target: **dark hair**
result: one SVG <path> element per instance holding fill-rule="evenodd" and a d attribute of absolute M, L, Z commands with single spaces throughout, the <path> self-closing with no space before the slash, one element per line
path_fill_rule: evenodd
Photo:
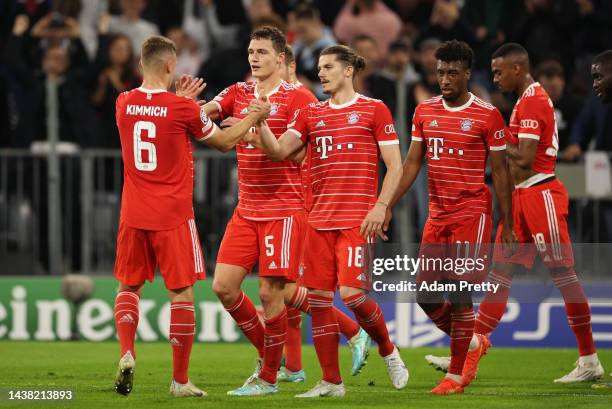
<path fill-rule="evenodd" d="M 284 52 L 287 45 L 285 36 L 281 30 L 275 27 L 269 26 L 264 26 L 259 28 L 252 32 L 251 36 L 251 40 L 256 39 L 266 39 L 271 40 L 274 50 L 279 54 Z"/>
<path fill-rule="evenodd" d="M 295 56 L 292 48 L 290 45 L 286 45 L 284 53 L 285 53 L 285 65 L 287 65 L 287 66 L 292 63 L 295 62 Z"/>
<path fill-rule="evenodd" d="M 162 36 L 155 35 L 147 38 L 143 43 L 141 49 L 141 57 L 143 65 L 147 65 L 153 62 L 154 59 L 158 59 L 161 54 L 169 53 L 176 54 L 176 46 L 173 41 L 167 38 Z"/>
<path fill-rule="evenodd" d="M 599 64 L 607 66 L 612 66 L 612 48 L 611 50 L 607 50 L 595 56 L 592 61 L 592 64 Z"/>
<path fill-rule="evenodd" d="M 314 5 L 306 3 L 302 3 L 297 6 L 294 10 L 294 16 L 295 20 L 305 19 L 312 20 L 320 20 L 320 13 L 318 9 Z"/>
<path fill-rule="evenodd" d="M 326 55 L 335 55 L 337 60 L 345 64 L 353 67 L 355 74 L 365 69 L 366 63 L 365 59 L 361 56 L 356 53 L 354 49 L 343 45 L 334 45 L 326 48 L 320 53 L 321 56 Z"/>
<path fill-rule="evenodd" d="M 536 67 L 535 74 L 536 78 L 539 78 L 543 76 L 550 78 L 551 77 L 560 77 L 564 78 L 564 72 L 563 68 L 561 64 L 558 60 L 547 60 L 542 62 Z"/>
<path fill-rule="evenodd" d="M 352 43 L 351 41 L 351 46 L 354 47 L 356 43 L 360 42 L 361 41 L 367 41 L 372 42 L 376 47 L 377 45 L 377 44 L 376 40 L 372 37 L 368 35 L 364 34 L 360 34 L 353 38 Z"/>
<path fill-rule="evenodd" d="M 459 61 L 463 63 L 466 69 L 471 69 L 474 62 L 474 53 L 468 44 L 462 41 L 453 40 L 442 43 L 437 49 L 435 53 L 436 59 L 446 62 L 452 62 Z"/>
<path fill-rule="evenodd" d="M 520 55 L 524 56 L 528 58 L 529 56 L 527 50 L 521 45 L 517 43 L 506 43 L 499 47 L 492 55 L 491 59 L 492 59 L 514 55 Z"/>

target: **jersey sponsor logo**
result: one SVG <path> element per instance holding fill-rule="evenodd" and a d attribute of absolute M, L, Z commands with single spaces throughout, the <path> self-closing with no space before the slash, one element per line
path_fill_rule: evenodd
<path fill-rule="evenodd" d="M 443 147 L 444 143 L 443 138 L 439 137 L 430 137 L 429 139 L 428 137 L 429 145 L 429 150 L 432 154 L 431 160 L 438 160 L 440 159 L 438 155 L 438 154 L 443 152 Z"/>
<path fill-rule="evenodd" d="M 520 122 L 520 128 L 527 129 L 537 129 L 539 126 L 538 121 L 531 119 L 522 119 Z"/>
<path fill-rule="evenodd" d="M 473 126 L 473 122 L 469 119 L 463 119 L 460 124 L 461 130 L 466 131 L 467 131 L 471 130 Z"/>
<path fill-rule="evenodd" d="M 387 124 L 389 125 L 385 125 L 384 132 L 387 134 L 391 134 L 395 133 L 395 131 L 394 124 Z"/>
<path fill-rule="evenodd" d="M 433 119 L 435 120 L 433 120 L 429 123 L 429 127 L 438 127 L 438 123 L 437 120 Z"/>
<path fill-rule="evenodd" d="M 276 104 L 272 104 L 271 107 L 270 116 L 276 115 L 279 109 L 278 105 Z"/>
<path fill-rule="evenodd" d="M 126 115 L 152 116 L 161 117 L 166 117 L 168 108 L 167 107 L 153 106 L 148 106 L 136 105 L 128 104 L 126 108 Z"/>
<path fill-rule="evenodd" d="M 321 153 L 320 159 L 325 159 L 329 157 L 327 153 L 332 150 L 332 146 L 333 144 L 332 140 L 332 136 L 320 136 L 322 137 L 317 137 L 315 141 L 317 146 L 317 150 L 316 148 L 317 153 Z"/>
<path fill-rule="evenodd" d="M 322 120 L 321 120 L 314 126 L 317 128 L 321 127 L 325 127 L 325 122 Z"/>
<path fill-rule="evenodd" d="M 350 124 L 354 124 L 358 122 L 359 118 L 359 116 L 358 114 L 353 112 L 354 113 L 350 113 L 347 118 L 347 122 Z"/>
<path fill-rule="evenodd" d="M 499 130 L 494 133 L 494 138 L 498 140 L 501 139 L 503 139 L 505 135 L 503 128 L 502 130 Z"/>

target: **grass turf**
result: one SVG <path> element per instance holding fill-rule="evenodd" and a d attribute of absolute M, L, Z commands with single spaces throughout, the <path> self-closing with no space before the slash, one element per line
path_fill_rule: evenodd
<path fill-rule="evenodd" d="M 368 364 L 359 376 L 350 377 L 350 351 L 345 347 L 341 348 L 341 366 L 348 395 L 342 399 L 299 400 L 292 397 L 306 390 L 321 378 L 313 346 L 303 347 L 303 360 L 308 378 L 305 384 L 281 384 L 280 392 L 273 396 L 250 398 L 227 397 L 226 392 L 241 385 L 254 368 L 254 349 L 247 344 L 196 344 L 193 349 L 190 373 L 190 379 L 210 395 L 204 399 L 175 399 L 169 396 L 168 389 L 171 373 L 171 347 L 165 343 L 137 343 L 138 363 L 136 367 L 134 389 L 130 396 L 124 397 L 114 393 L 113 384 L 118 357 L 118 345 L 114 343 L 66 342 L 43 343 L 2 341 L 0 345 L 0 388 L 6 395 L 6 389 L 74 388 L 75 402 L 32 402 L 12 403 L 0 400 L 0 409 L 9 408 L 144 408 L 169 407 L 173 409 L 186 408 L 291 408 L 424 408 L 559 408 L 612 408 L 612 390 L 592 390 L 589 384 L 557 385 L 551 381 L 571 370 L 577 355 L 574 350 L 550 349 L 518 349 L 492 348 L 482 363 L 478 378 L 460 395 L 440 397 L 428 394 L 443 375 L 427 366 L 423 358 L 427 354 L 446 354 L 448 349 L 424 348 L 404 348 L 402 355 L 410 370 L 410 382 L 406 389 L 398 392 L 391 387 L 382 361 L 373 347 Z M 612 368 L 612 350 L 600 350 L 599 355 L 607 372 L 603 380 L 610 383 L 609 372 Z"/>

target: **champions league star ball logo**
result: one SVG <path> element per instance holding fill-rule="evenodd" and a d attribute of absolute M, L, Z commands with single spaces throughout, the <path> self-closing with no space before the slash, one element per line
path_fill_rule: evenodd
<path fill-rule="evenodd" d="M 468 131 L 472 129 L 473 124 L 471 120 L 469 119 L 465 119 L 461 121 L 460 126 L 463 131 Z"/>
<path fill-rule="evenodd" d="M 276 104 L 272 104 L 271 107 L 270 115 L 272 116 L 276 114 L 278 111 L 278 105 Z"/>
<path fill-rule="evenodd" d="M 353 112 L 354 113 L 349 114 L 347 118 L 347 122 L 350 124 L 354 124 L 358 122 L 359 116 L 358 114 Z"/>
<path fill-rule="evenodd" d="M 205 126 L 208 124 L 209 119 L 206 114 L 204 110 L 202 109 L 200 112 L 200 116 L 202 124 Z"/>

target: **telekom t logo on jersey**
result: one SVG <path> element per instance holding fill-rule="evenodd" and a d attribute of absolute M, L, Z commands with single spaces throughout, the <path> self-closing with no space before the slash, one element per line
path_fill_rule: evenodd
<path fill-rule="evenodd" d="M 445 151 L 443 138 L 439 137 L 429 137 L 428 140 L 429 148 L 428 148 L 432 155 L 430 159 L 435 160 L 440 160 L 440 157 L 437 155 L 444 153 Z M 455 153 L 460 156 L 463 156 L 465 150 L 461 149 L 447 148 L 446 153 L 450 155 L 455 154 Z"/>
<path fill-rule="evenodd" d="M 320 158 L 325 159 L 329 157 L 327 153 L 332 150 L 332 137 L 330 136 L 322 136 L 320 137 L 316 137 L 317 152 L 321 154 Z"/>

